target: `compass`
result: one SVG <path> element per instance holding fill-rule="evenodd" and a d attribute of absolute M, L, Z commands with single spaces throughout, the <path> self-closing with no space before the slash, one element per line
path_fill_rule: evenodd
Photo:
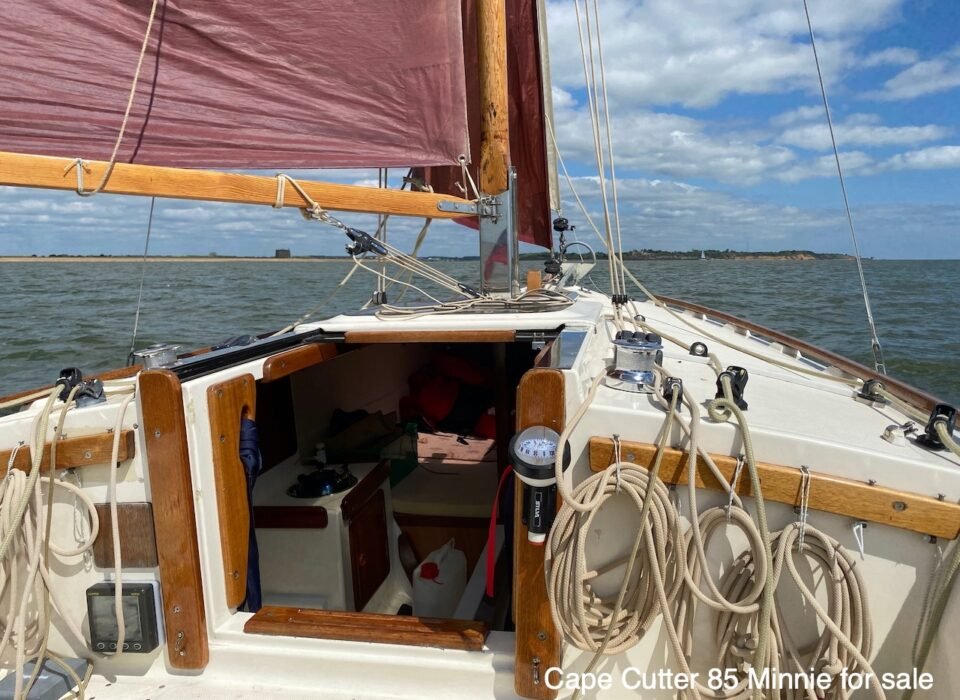
<path fill-rule="evenodd" d="M 560 437 L 556 431 L 546 426 L 531 426 L 518 433 L 511 442 L 510 451 L 514 461 L 514 471 L 524 486 L 525 518 L 528 527 L 528 540 L 535 544 L 543 544 L 555 516 L 556 504 L 556 474 L 555 467 Z M 564 454 L 563 465 L 565 469 L 570 460 L 569 444 L 566 444 Z"/>

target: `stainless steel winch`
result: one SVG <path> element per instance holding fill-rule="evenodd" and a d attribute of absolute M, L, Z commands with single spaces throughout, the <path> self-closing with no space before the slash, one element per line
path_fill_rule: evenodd
<path fill-rule="evenodd" d="M 615 351 L 614 367 L 607 372 L 606 385 L 615 389 L 638 393 L 653 393 L 655 380 L 655 365 L 662 356 L 662 340 L 658 334 L 626 331 L 619 331 L 614 341 Z"/>

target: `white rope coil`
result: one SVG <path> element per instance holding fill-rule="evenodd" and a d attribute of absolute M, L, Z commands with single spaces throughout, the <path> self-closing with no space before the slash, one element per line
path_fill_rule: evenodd
<path fill-rule="evenodd" d="M 675 600 L 683 580 L 683 539 L 680 529 L 680 519 L 664 483 L 636 465 L 620 462 L 585 480 L 574 490 L 572 497 L 579 502 L 599 498 L 601 506 L 612 498 L 626 498 L 642 514 L 647 492 L 651 498 L 646 519 L 635 523 L 642 535 L 638 554 L 639 562 L 625 583 L 626 590 L 619 611 L 616 605 L 617 595 L 602 595 L 595 590 L 594 583 L 599 576 L 629 564 L 629 557 L 588 569 L 587 537 L 599 508 L 583 514 L 562 506 L 550 535 L 547 556 L 547 582 L 554 622 L 570 642 L 585 651 L 615 654 L 629 649 L 639 641 L 662 610 L 658 598 L 654 577 L 663 581 L 668 603 Z"/>

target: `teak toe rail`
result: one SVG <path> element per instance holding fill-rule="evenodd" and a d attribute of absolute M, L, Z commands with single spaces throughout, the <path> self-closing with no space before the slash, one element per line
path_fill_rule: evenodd
<path fill-rule="evenodd" d="M 843 478 L 811 470 L 809 504 L 811 509 L 849 517 L 853 519 L 883 524 L 923 534 L 954 540 L 960 533 L 960 504 L 945 502 L 938 499 Z M 764 463 L 757 463 L 764 500 L 799 506 L 802 474 L 800 469 Z M 661 479 L 668 484 L 688 485 L 688 452 L 667 447 L 661 466 Z M 613 461 L 613 439 L 593 436 L 589 443 L 591 471 L 598 472 L 606 469 Z M 621 454 L 624 459 L 645 468 L 651 464 L 656 453 L 656 446 L 651 444 L 621 441 Z M 714 490 L 725 490 L 710 472 L 702 458 L 698 458 L 696 487 Z M 727 481 L 731 483 L 737 460 L 733 456 L 710 454 Z M 735 490 L 742 496 L 752 496 L 752 491 L 749 478 L 741 477 Z"/>

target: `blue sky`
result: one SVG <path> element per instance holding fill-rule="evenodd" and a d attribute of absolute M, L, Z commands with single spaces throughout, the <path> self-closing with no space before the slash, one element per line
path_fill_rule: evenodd
<path fill-rule="evenodd" d="M 728 248 L 758 250 L 806 248 L 824 252 L 851 251 L 801 3 L 793 0 L 603 0 L 601 15 L 625 248 Z M 863 255 L 887 258 L 959 258 L 960 250 L 960 4 L 954 0 L 811 0 L 810 5 Z M 103 196 L 83 200 L 72 194 L 0 188 L 0 254 L 101 253 L 136 254 L 142 251 L 148 200 Z M 304 222 L 295 212 L 256 207 L 159 201 L 151 246 L 153 253 L 270 255 L 275 247 L 290 247 L 298 254 L 341 254 L 343 240 L 334 231 Z M 595 216 L 600 214 L 600 198 L 572 2 L 548 1 L 556 134 L 576 187 Z M 449 224 L 434 227 L 425 254 L 470 254 L 476 250 L 475 233 Z M 420 222 L 397 220 L 390 225 L 392 241 L 409 247 Z M 339 181 L 376 184 L 376 172 L 352 171 L 321 175 Z M 564 211 L 583 233 L 588 229 L 563 184 Z M 358 217 L 351 222 L 372 229 L 375 219 Z"/>

